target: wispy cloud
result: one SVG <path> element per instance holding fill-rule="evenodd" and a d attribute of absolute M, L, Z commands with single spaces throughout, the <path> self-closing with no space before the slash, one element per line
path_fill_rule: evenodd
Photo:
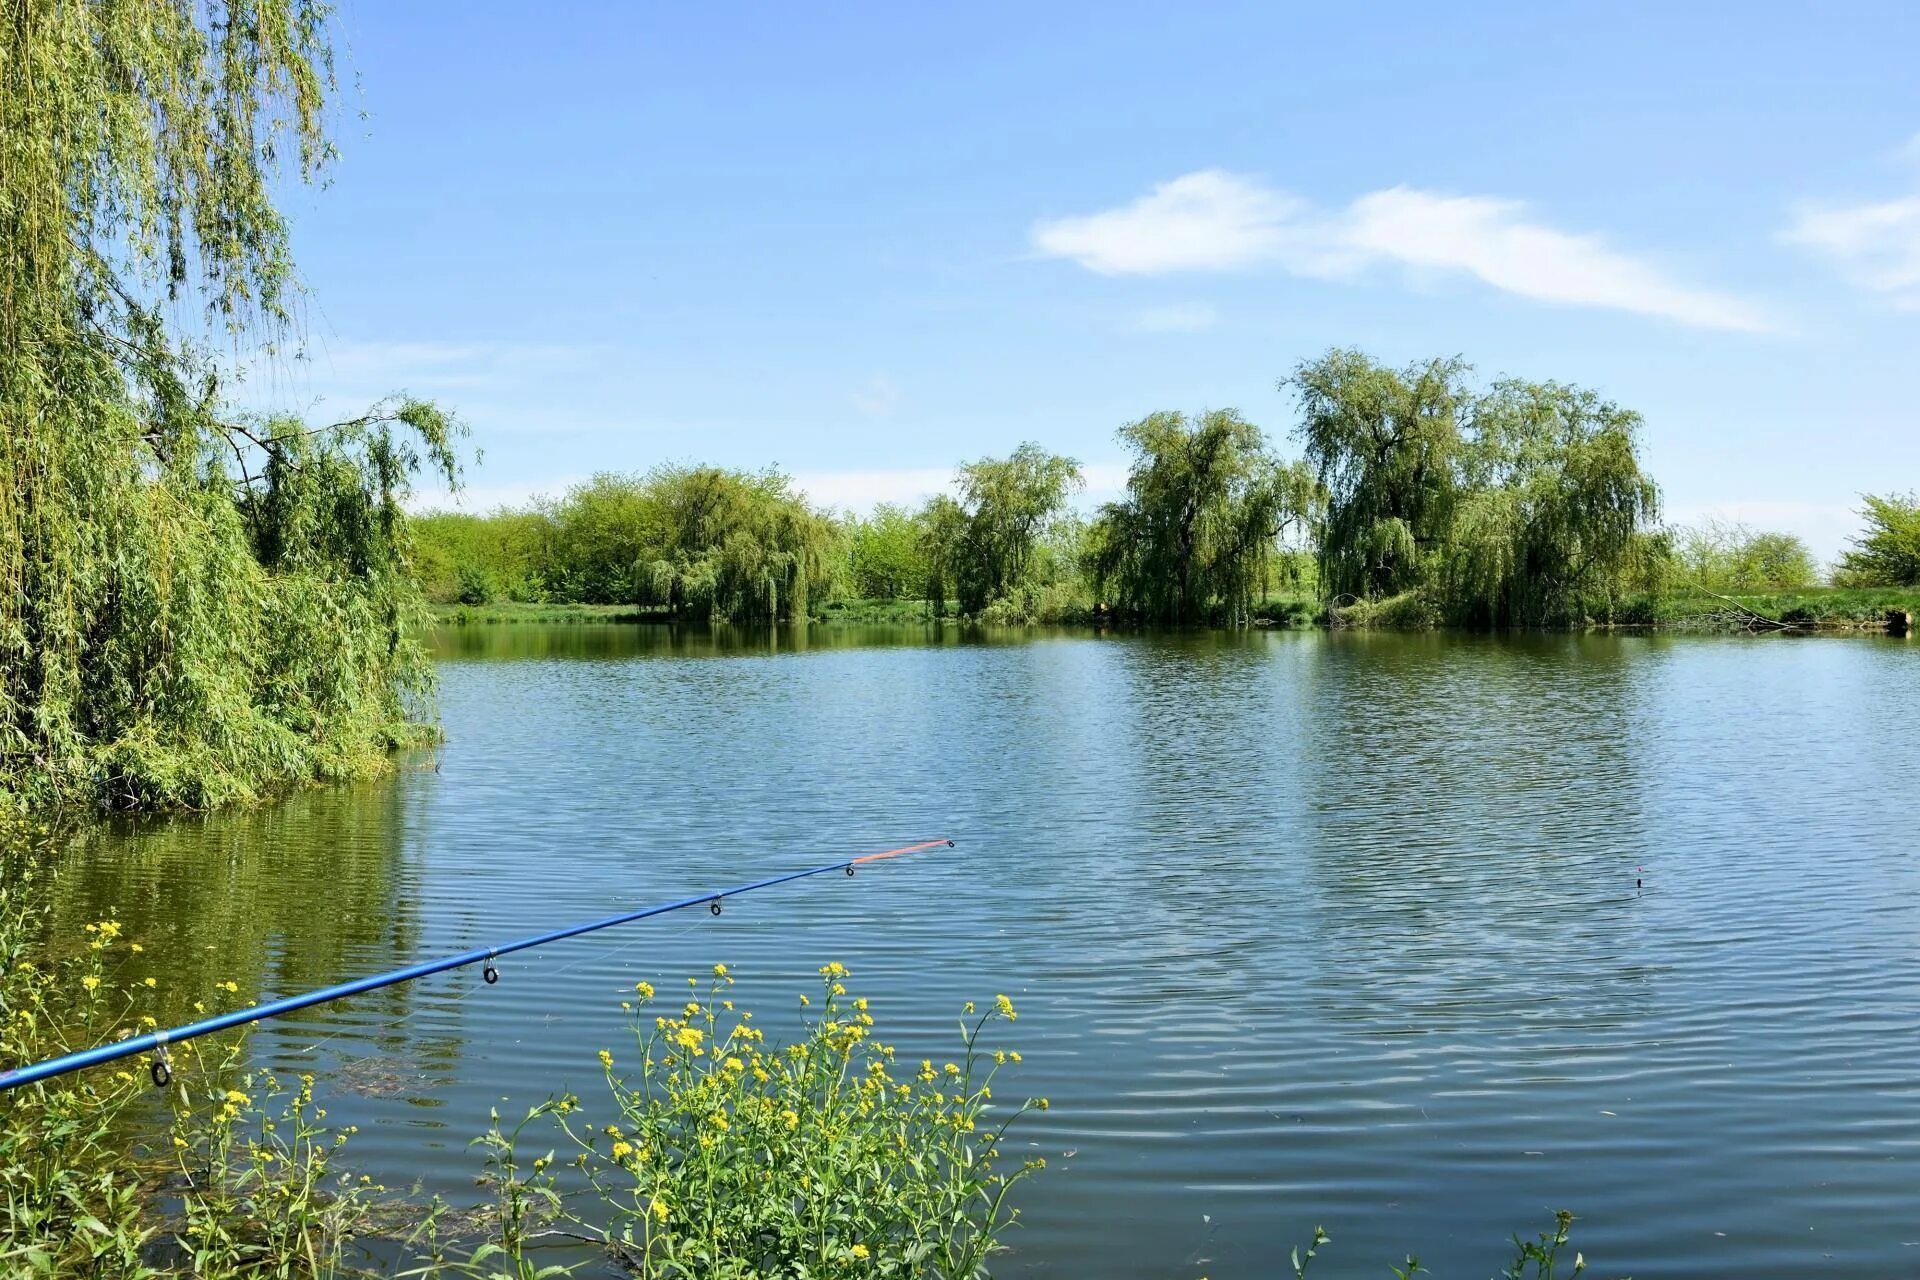
<path fill-rule="evenodd" d="M 1150 308 L 1140 311 L 1133 316 L 1130 328 L 1137 333 L 1182 333 L 1207 331 L 1218 323 L 1218 313 L 1214 307 L 1206 304 L 1189 303 Z"/>
<path fill-rule="evenodd" d="M 901 399 L 900 392 L 892 380 L 883 375 L 874 375 L 852 393 L 850 399 L 857 411 L 869 417 L 889 417 L 898 409 Z"/>
<path fill-rule="evenodd" d="M 1804 248 L 1829 261 L 1845 280 L 1857 287 L 1884 296 L 1898 309 L 1920 311 L 1920 189 L 1903 196 L 1877 201 L 1801 205 L 1780 238 L 1786 243 Z M 1894 163 L 1920 171 L 1920 137 L 1919 133 L 1891 154 Z"/>
<path fill-rule="evenodd" d="M 1105 275 L 1155 275 L 1194 270 L 1228 271 L 1273 265 L 1300 275 L 1341 280 L 1380 267 L 1469 275 L 1501 291 L 1545 302 L 1629 311 L 1706 329 L 1766 333 L 1776 325 L 1751 301 L 1676 281 L 1651 262 L 1613 247 L 1601 236 L 1562 231 L 1535 219 L 1521 202 L 1482 196 L 1444 195 L 1402 186 L 1362 195 L 1344 209 L 1325 213 L 1250 176 L 1210 169 L 1176 178 L 1126 206 L 1090 215 L 1041 221 L 1030 232 L 1035 249 Z"/>
<path fill-rule="evenodd" d="M 1190 270 L 1234 270 L 1274 258 L 1290 224 L 1305 212 L 1304 203 L 1245 178 L 1218 170 L 1205 170 L 1158 184 L 1151 193 L 1124 206 L 1096 214 L 1038 222 L 1031 233 L 1034 246 L 1045 255 L 1071 259 L 1102 275 L 1153 274 Z"/>

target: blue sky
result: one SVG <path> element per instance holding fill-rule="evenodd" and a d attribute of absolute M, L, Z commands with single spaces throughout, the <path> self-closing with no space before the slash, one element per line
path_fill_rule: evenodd
<path fill-rule="evenodd" d="M 1677 520 L 1709 512 L 1803 532 L 1823 556 L 1842 545 L 1858 491 L 1920 487 L 1920 74 L 1920 6 L 1740 4 L 819 6 L 351 3 L 339 15 L 349 81 L 331 186 L 291 196 L 311 361 L 256 378 L 246 397 L 275 407 L 345 409 L 400 387 L 443 400 L 466 416 L 484 453 L 466 503 L 480 507 L 667 459 L 784 467 L 822 501 L 857 508 L 938 488 L 953 463 L 1035 440 L 1086 463 L 1094 499 L 1124 475 L 1114 428 L 1155 409 L 1236 406 L 1285 445 L 1294 410 L 1275 383 L 1299 361 L 1341 343 L 1393 361 L 1462 353 L 1483 372 L 1583 382 L 1647 416 L 1647 456 Z"/>

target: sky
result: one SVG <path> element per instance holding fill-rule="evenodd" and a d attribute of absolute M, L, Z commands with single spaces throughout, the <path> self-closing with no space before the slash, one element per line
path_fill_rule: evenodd
<path fill-rule="evenodd" d="M 437 399 L 463 416 L 481 453 L 459 502 L 475 510 L 666 461 L 783 468 L 820 503 L 859 510 L 942 488 L 956 463 L 1035 441 L 1082 461 L 1092 502 L 1125 483 L 1118 426 L 1160 409 L 1238 408 L 1289 454 L 1296 407 L 1280 383 L 1296 365 L 1338 344 L 1394 364 L 1463 354 L 1481 375 L 1577 382 L 1645 415 L 1645 458 L 1677 523 L 1713 516 L 1799 532 L 1823 558 L 1843 549 L 1861 492 L 1920 489 L 1920 6 L 1901 4 L 997 5 L 392 4 L 345 0 L 338 160 L 325 187 L 289 191 L 307 359 L 254 371 L 242 396 L 254 406 L 342 416 L 398 389 Z"/>

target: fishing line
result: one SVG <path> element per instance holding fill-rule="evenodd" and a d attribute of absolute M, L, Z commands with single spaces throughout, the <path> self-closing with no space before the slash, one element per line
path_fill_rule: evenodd
<path fill-rule="evenodd" d="M 725 899 L 838 870 L 852 878 L 858 866 L 955 844 L 944 837 L 773 876 L 718 891 L 704 893 L 441 958 L 298 995 L 234 1010 L 182 1026 L 147 1033 L 0 1073 L 0 1091 L 149 1052 L 149 1073 L 157 1086 L 163 1086 L 172 1078 L 167 1046 L 175 1043 L 479 963 L 488 986 L 498 982 L 497 960 L 502 956 L 703 904 L 714 917 L 723 914 Z"/>

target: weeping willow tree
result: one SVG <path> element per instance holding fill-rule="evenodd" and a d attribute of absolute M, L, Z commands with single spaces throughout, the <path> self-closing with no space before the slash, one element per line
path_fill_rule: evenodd
<path fill-rule="evenodd" d="M 927 574 L 927 598 L 942 610 L 949 590 L 957 599 L 963 614 L 976 615 L 1034 587 L 1034 573 L 1047 527 L 1065 511 L 1069 495 L 1083 484 L 1078 462 L 1028 442 L 1003 459 L 985 458 L 958 467 L 958 496 L 937 495 L 919 513 L 923 532 L 922 555 Z"/>
<path fill-rule="evenodd" d="M 1306 459 L 1325 497 L 1317 532 L 1321 579 L 1329 594 L 1369 598 L 1392 595 L 1420 586 L 1431 577 L 1453 516 L 1462 436 L 1461 418 L 1469 397 L 1463 381 L 1469 366 L 1459 359 L 1435 360 L 1394 371 L 1356 350 L 1334 349 L 1319 359 L 1302 363 L 1282 386 L 1296 391 L 1303 412 L 1298 432 Z"/>
<path fill-rule="evenodd" d="M 748 474 L 704 467 L 656 471 L 666 511 L 667 547 L 683 583 L 679 602 L 683 608 L 706 611 L 716 619 L 757 622 L 806 620 L 816 596 L 824 596 L 840 560 L 841 532 L 834 520 L 813 510 L 792 488 L 789 478 L 776 471 Z"/>
<path fill-rule="evenodd" d="M 1470 440 L 1464 452 L 1459 501 L 1446 542 L 1439 580 L 1443 608 L 1456 623 L 1478 626 L 1553 626 L 1610 618 L 1623 598 L 1648 579 L 1667 549 L 1649 532 L 1659 519 L 1658 488 L 1640 467 L 1636 449 L 1641 417 L 1582 388 L 1504 379 L 1472 402 Z"/>
<path fill-rule="evenodd" d="M 601 474 L 544 509 L 553 531 L 545 543 L 550 560 L 543 573 L 557 598 L 592 603 L 634 603 L 663 607 L 679 617 L 705 621 L 767 622 L 805 620 L 816 598 L 825 594 L 844 560 L 842 530 L 830 516 L 814 510 L 777 469 L 753 473 L 708 466 L 665 465 L 638 476 Z"/>
<path fill-rule="evenodd" d="M 1125 499 L 1104 505 L 1090 533 L 1090 565 L 1096 597 L 1112 596 L 1119 611 L 1142 620 L 1163 623 L 1191 623 L 1216 618 L 1238 623 L 1249 617 L 1257 589 L 1267 585 L 1274 553 L 1286 528 L 1307 516 L 1315 486 L 1303 465 L 1285 466 L 1272 457 L 1260 430 L 1231 410 L 1218 410 L 1191 419 L 1178 412 L 1160 412 L 1123 427 L 1118 434 L 1134 455 Z"/>
<path fill-rule="evenodd" d="M 221 340 L 283 336 L 295 286 L 285 224 L 270 196 L 282 160 L 311 180 L 331 156 L 322 118 L 332 79 L 323 5 L 292 0 L 9 0 L 0 29 L 0 416 L 0 798 L 135 805 L 208 804 L 252 795 L 272 783 L 377 768 L 386 748 L 410 735 L 406 695 L 426 678 L 408 629 L 416 609 L 401 504 L 414 471 L 428 463 L 453 480 L 456 423 L 427 404 L 400 400 L 329 428 L 227 413 L 213 351 Z"/>

